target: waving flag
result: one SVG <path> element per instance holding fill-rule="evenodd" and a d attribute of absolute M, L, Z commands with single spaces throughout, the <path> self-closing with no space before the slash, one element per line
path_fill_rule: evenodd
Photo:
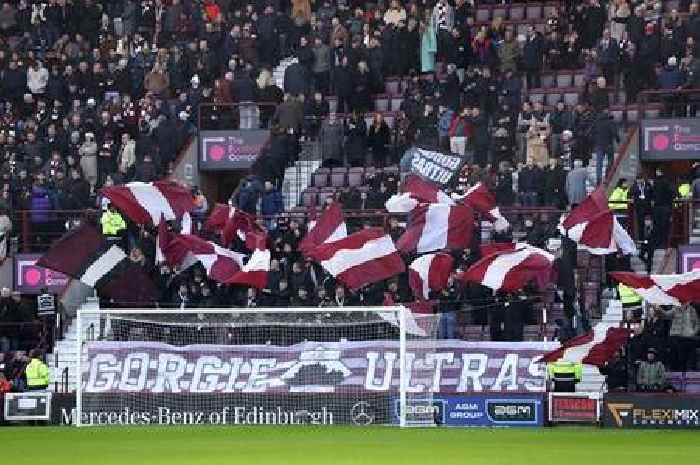
<path fill-rule="evenodd" d="M 439 292 L 447 287 L 448 281 L 452 268 L 454 260 L 449 254 L 426 254 L 414 260 L 409 267 L 408 274 L 409 285 L 418 300 L 428 300 L 430 291 Z"/>
<path fill-rule="evenodd" d="M 463 205 L 431 204 L 427 205 L 421 205 L 413 210 L 409 217 L 409 225 L 397 242 L 398 249 L 405 254 L 415 252 L 419 254 L 446 249 L 463 249 L 469 247 L 471 242 L 474 223 L 473 212 L 470 207 Z"/>
<path fill-rule="evenodd" d="M 454 205 L 455 201 L 446 194 L 436 185 L 416 175 L 410 175 L 403 181 L 403 193 L 392 196 L 385 204 L 386 209 L 391 213 L 409 213 L 422 204 L 439 204 Z"/>
<path fill-rule="evenodd" d="M 302 253 L 306 255 L 317 246 L 325 243 L 329 243 L 347 237 L 347 229 L 342 210 L 342 205 L 338 202 L 334 202 L 324 211 L 318 220 L 310 224 L 309 230 L 300 244 L 299 248 Z"/>
<path fill-rule="evenodd" d="M 484 244 L 480 245 L 480 256 L 485 257 L 499 252 L 508 251 L 513 251 L 520 247 L 526 246 L 527 244 L 518 243 L 510 242 L 493 242 L 495 243 Z"/>
<path fill-rule="evenodd" d="M 514 292 L 520 290 L 529 282 L 535 280 L 541 286 L 551 279 L 554 256 L 541 249 L 524 245 L 519 245 L 514 250 L 497 252 L 479 260 L 465 272 L 459 275 L 458 279 L 465 281 L 479 283 L 495 291 Z"/>
<path fill-rule="evenodd" d="M 559 226 L 561 234 L 568 237 L 579 245 L 578 247 L 596 255 L 603 255 L 617 252 L 619 250 L 626 254 L 634 253 L 636 249 L 634 242 L 624 228 L 620 225 L 615 216 L 608 207 L 603 188 L 599 188 L 586 198 L 582 203 L 572 210 Z"/>
<path fill-rule="evenodd" d="M 612 327 L 608 328 L 599 324 L 591 331 L 587 333 L 569 340 L 561 347 L 551 352 L 544 354 L 542 358 L 543 362 L 555 362 L 559 360 L 592 365 L 600 367 L 613 359 L 616 353 L 621 347 L 625 345 L 630 336 L 630 330 L 626 328 Z"/>
<path fill-rule="evenodd" d="M 208 231 L 221 233 L 222 239 L 222 243 L 227 246 L 233 243 L 236 237 L 243 241 L 249 250 L 264 249 L 266 240 L 266 233 L 256 222 L 256 218 L 252 215 L 230 205 L 220 204 L 216 204 L 205 224 L 204 228 Z"/>
<path fill-rule="evenodd" d="M 494 196 L 483 183 L 479 182 L 472 187 L 462 196 L 455 197 L 484 216 L 488 221 L 492 222 L 496 231 L 501 231 L 506 230 L 509 226 L 507 219 L 501 215 L 499 208 L 496 205 L 496 200 Z"/>
<path fill-rule="evenodd" d="M 179 219 L 186 213 L 194 210 L 195 204 L 190 190 L 176 183 L 165 181 L 157 181 L 152 183 L 135 182 L 122 185 L 106 187 L 101 190 L 102 195 L 106 197 L 120 211 L 131 220 L 139 225 L 148 224 L 158 225 L 162 216 L 167 221 Z"/>
<path fill-rule="evenodd" d="M 245 284 L 260 288 L 265 286 L 269 269 L 270 255 L 269 250 L 255 250 L 245 264 L 246 255 L 229 250 L 214 243 L 192 235 L 177 235 L 169 240 L 163 249 L 163 254 L 170 265 L 186 269 L 197 263 L 201 263 L 210 278 L 218 282 L 233 284 Z"/>
<path fill-rule="evenodd" d="M 127 253 L 118 245 L 107 241 L 95 227 L 87 223 L 68 232 L 61 238 L 38 260 L 37 265 L 66 274 L 99 291 L 101 296 L 124 302 L 144 303 L 154 301 L 157 294 L 154 284 L 143 268 L 129 260 Z"/>
<path fill-rule="evenodd" d="M 645 300 L 651 304 L 679 306 L 686 303 L 700 302 L 700 269 L 682 274 L 658 275 L 643 276 L 632 272 L 613 272 L 609 274 L 616 280 L 630 287 Z"/>
<path fill-rule="evenodd" d="M 318 262 L 334 277 L 350 289 L 358 289 L 366 285 L 386 279 L 405 271 L 405 265 L 390 236 L 386 234 L 379 228 L 368 228 L 336 241 L 320 245 L 310 252 L 309 256 Z"/>

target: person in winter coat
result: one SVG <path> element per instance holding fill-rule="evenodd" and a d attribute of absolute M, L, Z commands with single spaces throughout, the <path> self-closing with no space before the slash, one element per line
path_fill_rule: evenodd
<path fill-rule="evenodd" d="M 353 167 L 364 166 L 365 160 L 367 129 L 363 115 L 355 110 L 346 122 L 346 154 L 348 163 Z"/>
<path fill-rule="evenodd" d="M 94 133 L 85 133 L 85 140 L 78 150 L 80 157 L 80 166 L 84 177 L 90 184 L 92 192 L 94 190 L 98 181 L 97 158 L 98 147 L 95 141 Z"/>
<path fill-rule="evenodd" d="M 307 70 L 308 69 L 298 62 L 297 63 L 293 63 L 286 68 L 284 76 L 284 92 L 295 96 L 306 93 L 309 85 L 309 81 L 310 77 Z"/>
<path fill-rule="evenodd" d="M 689 369 L 693 371 L 696 369 L 696 361 L 695 351 L 698 345 L 697 336 L 700 329 L 700 320 L 696 309 L 693 305 L 687 304 L 682 307 L 674 308 L 673 313 L 670 331 L 670 340 L 672 356 L 673 360 L 672 367 L 677 370 L 685 372 Z"/>
<path fill-rule="evenodd" d="M 586 187 L 589 176 L 587 168 L 583 166 L 583 161 L 579 159 L 575 159 L 573 163 L 574 168 L 567 174 L 566 181 L 566 192 L 568 200 L 570 206 L 574 206 L 580 204 L 588 195 Z"/>
<path fill-rule="evenodd" d="M 315 89 L 325 94 L 328 94 L 330 79 L 331 57 L 330 48 L 326 45 L 319 36 L 314 39 L 314 45 L 312 49 L 314 59 L 312 67 L 313 77 L 314 77 Z"/>
<path fill-rule="evenodd" d="M 274 216 L 284 211 L 284 203 L 282 195 L 279 190 L 275 188 L 272 182 L 268 180 L 264 185 L 264 191 L 261 197 L 261 214 L 267 217 Z M 265 218 L 265 221 L 267 229 L 273 229 L 276 223 L 274 218 Z"/>
<path fill-rule="evenodd" d="M 609 165 L 614 149 L 614 144 L 619 141 L 619 136 L 616 125 L 612 118 L 606 110 L 596 118 L 592 126 L 591 135 L 593 143 L 593 147 L 596 159 L 596 184 L 600 184 L 603 180 L 603 167 Z"/>
<path fill-rule="evenodd" d="M 341 114 L 345 114 L 349 112 L 351 107 L 351 103 L 354 85 L 353 80 L 353 72 L 349 65 L 349 60 L 347 56 L 343 56 L 340 66 L 334 68 L 333 75 L 333 85 L 337 99 L 336 111 Z"/>
<path fill-rule="evenodd" d="M 527 88 L 541 88 L 541 72 L 543 63 L 544 49 L 544 44 L 541 35 L 535 30 L 533 26 L 529 26 L 526 41 L 524 46 L 522 59 L 523 63 L 523 67 L 526 73 Z"/>
<path fill-rule="evenodd" d="M 38 59 L 33 64 L 27 71 L 27 86 L 33 95 L 42 95 L 45 93 L 49 78 L 49 72 Z"/>
<path fill-rule="evenodd" d="M 470 119 L 470 113 L 467 108 L 463 108 L 460 113 L 455 113 L 448 129 L 448 133 L 450 144 L 450 151 L 461 156 L 465 156 L 468 140 L 473 130 Z"/>
<path fill-rule="evenodd" d="M 541 167 L 545 166 L 548 162 L 549 157 L 548 140 L 550 130 L 548 120 L 543 121 L 533 118 L 532 122 L 527 132 L 527 153 L 526 158 L 528 162 L 531 162 Z"/>
<path fill-rule="evenodd" d="M 345 129 L 344 122 L 336 117 L 336 113 L 331 113 L 328 118 L 323 121 L 319 134 L 319 140 L 321 145 L 323 165 L 325 167 L 343 166 L 343 143 L 345 135 Z"/>
<path fill-rule="evenodd" d="M 500 68 L 502 73 L 506 73 L 507 71 L 516 72 L 521 55 L 520 47 L 514 37 L 513 31 L 511 29 L 507 29 L 505 33 L 505 37 L 498 50 L 498 56 L 500 63 Z"/>
<path fill-rule="evenodd" d="M 545 170 L 544 177 L 545 181 L 544 190 L 544 204 L 547 206 L 552 206 L 558 209 L 564 209 L 566 205 L 566 173 L 559 164 L 557 158 L 550 158 L 548 167 Z"/>
<path fill-rule="evenodd" d="M 377 112 L 368 130 L 367 145 L 370 150 L 371 148 L 374 167 L 384 167 L 387 163 L 387 157 L 390 141 L 390 129 L 380 112 Z"/>
<path fill-rule="evenodd" d="M 420 28 L 420 32 L 421 42 L 420 46 L 421 70 L 422 73 L 433 73 L 435 70 L 435 60 L 437 52 L 437 40 L 435 31 L 430 23 L 421 23 Z"/>
<path fill-rule="evenodd" d="M 676 56 L 668 58 L 667 64 L 658 75 L 658 87 L 662 90 L 674 91 L 682 88 L 685 78 L 682 72 L 678 69 Z M 685 105 L 681 96 L 672 94 L 662 95 L 662 100 L 664 104 L 664 116 L 668 117 L 672 117 L 676 114 L 681 117 L 685 110 Z"/>

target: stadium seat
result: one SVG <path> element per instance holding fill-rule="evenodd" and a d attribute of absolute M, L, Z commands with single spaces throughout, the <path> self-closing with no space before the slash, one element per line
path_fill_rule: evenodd
<path fill-rule="evenodd" d="M 541 92 L 535 92 L 531 91 L 529 95 L 528 100 L 532 103 L 544 103 L 544 94 Z"/>
<path fill-rule="evenodd" d="M 332 197 L 335 193 L 335 189 L 331 187 L 327 188 L 324 188 L 319 191 L 317 197 L 317 204 L 321 206 L 325 205 L 325 202 L 328 197 Z"/>
<path fill-rule="evenodd" d="M 476 12 L 475 19 L 476 22 L 486 22 L 490 20 L 491 13 L 491 9 L 487 7 L 479 7 Z"/>
<path fill-rule="evenodd" d="M 579 96 L 577 92 L 567 92 L 565 93 L 564 94 L 564 100 L 565 104 L 570 106 L 574 106 L 578 104 Z"/>
<path fill-rule="evenodd" d="M 626 111 L 627 121 L 630 123 L 634 123 L 638 122 L 639 118 L 639 110 L 635 107 L 628 107 Z"/>
<path fill-rule="evenodd" d="M 565 72 L 560 71 L 557 75 L 557 87 L 562 88 L 571 87 L 572 85 L 573 80 L 573 76 L 571 72 L 569 72 L 563 71 Z"/>
<path fill-rule="evenodd" d="M 331 178 L 330 183 L 331 187 L 344 187 L 346 184 L 346 168 L 333 168 L 331 174 Z"/>
<path fill-rule="evenodd" d="M 390 100 L 388 99 L 386 95 L 383 95 L 375 97 L 375 110 L 379 112 L 385 112 L 390 110 L 389 105 Z"/>
<path fill-rule="evenodd" d="M 546 105 L 551 106 L 555 106 L 558 102 L 562 100 L 562 98 L 561 94 L 555 92 L 551 92 L 546 94 L 545 101 Z"/>
<path fill-rule="evenodd" d="M 585 84 L 585 75 L 582 73 L 578 72 L 574 74 L 574 80 L 573 85 L 576 87 L 583 87 Z"/>
<path fill-rule="evenodd" d="M 391 110 L 394 111 L 400 111 L 400 107 L 403 101 L 403 97 L 395 97 L 391 99 L 391 106 L 392 106 Z"/>
<path fill-rule="evenodd" d="M 509 12 L 509 16 L 510 20 L 515 21 L 520 21 L 524 19 L 525 13 L 525 7 L 522 5 L 511 5 Z"/>
<path fill-rule="evenodd" d="M 387 80 L 385 83 L 385 90 L 386 94 L 391 95 L 396 95 L 400 94 L 400 81 L 395 79 L 391 79 L 393 80 Z"/>
<path fill-rule="evenodd" d="M 312 175 L 312 185 L 319 188 L 328 186 L 328 180 L 329 170 L 326 168 L 320 168 Z"/>
<path fill-rule="evenodd" d="M 349 169 L 347 179 L 348 183 L 347 184 L 352 187 L 356 187 L 362 185 L 364 178 L 364 169 L 360 167 L 354 167 Z"/>
<path fill-rule="evenodd" d="M 536 20 L 542 18 L 542 4 L 528 4 L 526 7 L 526 19 L 531 20 Z"/>
<path fill-rule="evenodd" d="M 548 89 L 554 87 L 555 79 L 553 74 L 551 73 L 543 73 L 541 77 L 542 85 L 543 88 L 547 88 Z"/>
<path fill-rule="evenodd" d="M 307 188 L 302 194 L 302 203 L 304 207 L 312 207 L 317 205 L 317 198 L 318 190 L 315 188 Z"/>
<path fill-rule="evenodd" d="M 660 114 L 660 110 L 657 108 L 646 108 L 644 111 L 644 117 L 647 118 L 653 119 L 655 118 L 659 118 Z"/>
<path fill-rule="evenodd" d="M 493 19 L 494 18 L 499 18 L 506 19 L 507 15 L 507 10 L 505 6 L 494 6 L 492 14 Z"/>

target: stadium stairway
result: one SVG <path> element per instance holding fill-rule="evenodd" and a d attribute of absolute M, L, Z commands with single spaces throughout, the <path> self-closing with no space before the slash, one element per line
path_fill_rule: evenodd
<path fill-rule="evenodd" d="M 275 83 L 280 89 L 284 90 L 284 78 L 285 72 L 287 67 L 293 63 L 298 62 L 298 59 L 294 57 L 289 57 L 291 58 L 286 58 L 281 61 L 279 65 L 274 68 L 273 73 L 273 79 Z"/>
<path fill-rule="evenodd" d="M 694 207 L 692 214 L 692 221 L 690 233 L 689 238 L 689 244 L 700 244 L 700 208 Z"/>
<path fill-rule="evenodd" d="M 46 358 L 46 362 L 51 372 L 50 376 L 51 382 L 49 386 L 49 390 L 60 392 L 66 390 L 69 392 L 75 391 L 76 387 L 76 378 L 77 360 L 76 347 L 79 330 L 77 323 L 77 318 L 74 318 L 64 333 L 63 338 L 56 341 L 52 353 L 47 354 Z M 91 316 L 84 316 L 81 323 L 82 328 L 83 338 L 92 337 L 99 332 L 99 317 L 95 315 Z M 99 305 L 95 298 L 90 298 L 80 307 L 83 309 L 98 309 Z M 81 354 L 81 359 L 84 364 L 87 360 L 87 353 L 83 350 Z M 66 371 L 68 375 L 67 385 L 62 384 Z"/>
<path fill-rule="evenodd" d="M 610 300 L 600 321 L 593 328 L 595 334 L 605 333 L 610 327 L 619 327 L 622 321 L 623 315 L 622 303 L 618 300 Z M 584 365 L 582 381 L 577 384 L 576 390 L 579 392 L 604 392 L 605 388 L 605 377 L 601 375 L 597 367 L 589 365 Z"/>
<path fill-rule="evenodd" d="M 282 188 L 282 192 L 284 200 L 285 210 L 289 211 L 301 203 L 302 192 L 310 186 L 313 174 L 321 165 L 319 145 L 318 142 L 313 141 L 301 142 L 301 152 L 298 160 L 293 166 L 286 168 Z"/>

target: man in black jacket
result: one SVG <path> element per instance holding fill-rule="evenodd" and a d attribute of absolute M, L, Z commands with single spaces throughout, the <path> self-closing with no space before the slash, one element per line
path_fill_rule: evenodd
<path fill-rule="evenodd" d="M 527 89 L 541 88 L 541 70 L 543 61 L 544 49 L 543 39 L 539 33 L 534 28 L 534 26 L 529 26 L 527 38 L 523 51 L 523 66 L 526 72 Z"/>
<path fill-rule="evenodd" d="M 672 184 L 667 178 L 661 170 L 657 170 L 653 188 L 653 221 L 654 239 L 653 241 L 654 249 L 665 248 L 668 240 L 670 220 L 672 212 L 673 203 L 675 196 L 675 190 Z"/>
<path fill-rule="evenodd" d="M 593 146 L 596 157 L 596 183 L 599 185 L 603 180 L 603 166 L 608 166 L 611 160 L 611 156 L 614 150 L 614 144 L 619 142 L 619 135 L 615 124 L 612 118 L 609 114 L 607 110 L 600 114 L 593 123 L 591 138 L 592 137 Z"/>
<path fill-rule="evenodd" d="M 653 197 L 652 185 L 643 176 L 639 176 L 636 180 L 631 189 L 632 198 L 634 209 L 637 235 L 636 237 L 638 241 L 643 242 L 645 239 L 645 233 L 644 222 L 647 215 L 651 214 L 652 208 L 651 204 Z"/>

